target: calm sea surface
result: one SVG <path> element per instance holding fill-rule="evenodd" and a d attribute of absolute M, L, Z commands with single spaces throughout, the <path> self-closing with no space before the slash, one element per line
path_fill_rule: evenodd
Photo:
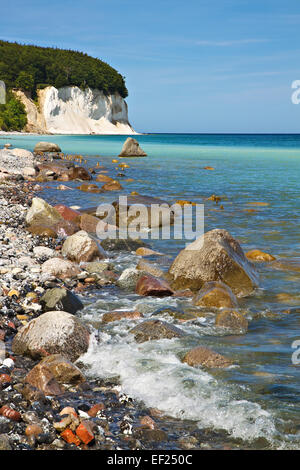
<path fill-rule="evenodd" d="M 125 178 L 118 178 L 124 187 L 123 195 L 135 190 L 144 195 L 156 196 L 171 202 L 182 199 L 205 204 L 205 232 L 214 228 L 224 228 L 239 240 L 245 251 L 256 248 L 274 255 L 281 261 L 274 264 L 259 264 L 260 286 L 250 297 L 240 300 L 240 307 L 247 312 L 249 327 L 248 334 L 220 336 L 214 325 L 214 315 L 209 315 L 191 323 L 180 324 L 169 317 L 164 317 L 189 333 L 188 339 L 155 341 L 137 345 L 128 332 L 135 322 L 112 324 L 100 330 L 100 344 L 96 343 L 84 359 L 93 375 L 103 376 L 120 375 L 123 391 L 182 420 L 192 419 L 201 427 L 227 431 L 229 440 L 239 439 L 248 447 L 300 447 L 300 366 L 292 364 L 292 343 L 300 338 L 300 135 L 223 135 L 153 134 L 137 136 L 137 140 L 148 154 L 147 158 L 122 160 L 130 165 Z M 18 136 L 4 137 L 0 135 L 0 145 L 9 141 L 15 146 L 32 150 L 36 142 L 44 140 L 57 142 L 65 153 L 83 155 L 87 160 L 87 167 L 93 167 L 99 160 L 107 169 L 109 175 L 115 177 L 119 171 L 111 160 L 119 155 L 125 136 Z M 191 300 L 142 298 L 114 288 L 101 289 L 87 302 L 83 315 L 87 322 L 101 320 L 102 313 L 116 309 L 139 309 L 147 317 L 160 307 L 171 306 L 186 310 L 191 306 Z M 224 371 L 210 372 L 191 368 L 181 363 L 180 359 L 186 350 L 197 345 L 205 345 L 233 359 L 237 365 Z M 57 191 L 56 186 L 61 183 L 46 183 L 52 188 L 43 190 L 43 196 L 52 203 L 63 202 L 68 205 L 91 206 L 116 200 L 116 193 L 90 194 L 77 191 Z M 166 268 L 186 242 L 178 240 L 150 241 L 151 247 L 163 252 L 162 267 Z M 119 270 L 137 265 L 138 257 L 133 254 L 118 254 L 114 260 Z M 214 194 L 222 197 L 223 211 L 214 202 L 204 200 Z M 215 171 L 205 171 L 204 166 L 213 166 Z M 71 181 L 68 186 L 75 188 L 79 184 Z M 256 201 L 267 205 L 252 205 Z"/>

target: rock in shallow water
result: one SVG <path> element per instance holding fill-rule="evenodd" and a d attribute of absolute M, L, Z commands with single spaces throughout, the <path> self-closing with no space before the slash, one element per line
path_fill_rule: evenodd
<path fill-rule="evenodd" d="M 119 157 L 137 157 L 135 156 L 143 157 L 148 155 L 142 150 L 137 140 L 130 137 L 128 137 L 125 142 L 122 149 L 121 154 L 120 152 Z"/>
<path fill-rule="evenodd" d="M 236 297 L 233 293 L 230 288 L 223 283 L 219 281 L 220 282 L 210 281 L 212 282 L 205 283 L 201 290 L 197 293 L 193 300 L 194 305 L 199 306 L 209 307 L 224 308 L 233 308 L 238 306 Z"/>
<path fill-rule="evenodd" d="M 195 290 L 201 288 L 205 282 L 212 281 L 221 281 L 228 285 L 237 296 L 245 296 L 251 293 L 258 284 L 258 275 L 254 267 L 246 258 L 238 242 L 226 230 L 216 229 L 205 234 L 179 253 L 168 271 L 173 280 L 172 287 L 175 289 L 190 288 Z"/>
<path fill-rule="evenodd" d="M 244 315 L 239 312 L 230 310 L 226 310 L 224 311 L 219 313 L 216 317 L 215 322 L 216 326 L 228 328 L 232 331 L 234 332 L 241 333 L 246 333 L 248 328 L 248 321 L 245 317 Z"/>
<path fill-rule="evenodd" d="M 66 257 L 70 260 L 78 263 L 92 261 L 96 259 L 102 259 L 108 257 L 102 247 L 95 242 L 85 231 L 82 230 L 67 238 L 63 245 L 62 250 L 62 255 Z"/>
<path fill-rule="evenodd" d="M 130 334 L 134 334 L 135 340 L 139 343 L 151 340 L 167 339 L 178 338 L 185 336 L 185 333 L 180 329 L 172 325 L 162 321 L 158 320 L 147 320 L 137 325 L 137 326 L 130 330 Z"/>
<path fill-rule="evenodd" d="M 169 296 L 173 295 L 173 291 L 169 285 L 166 281 L 155 277 L 150 275 L 143 275 L 138 281 L 136 285 L 136 292 L 138 295 L 149 296 L 162 297 Z"/>
<path fill-rule="evenodd" d="M 74 315 L 61 311 L 46 312 L 37 318 L 32 320 L 18 332 L 13 341 L 12 346 L 13 353 L 30 356 L 35 359 L 51 354 L 62 354 L 72 361 L 76 360 L 81 355 L 87 351 L 89 344 L 89 331 Z"/>
<path fill-rule="evenodd" d="M 193 367 L 200 366 L 204 366 L 210 368 L 223 368 L 232 365 L 232 361 L 217 353 L 207 348 L 203 347 L 196 347 L 185 354 L 183 361 L 184 362 Z"/>

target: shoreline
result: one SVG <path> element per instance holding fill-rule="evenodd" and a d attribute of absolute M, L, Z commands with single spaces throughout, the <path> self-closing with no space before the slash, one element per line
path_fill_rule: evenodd
<path fill-rule="evenodd" d="M 67 382 L 67 377 L 64 377 L 64 390 L 60 394 L 44 379 L 42 385 L 27 378 L 30 372 L 40 364 L 42 357 L 38 359 L 13 352 L 13 339 L 19 331 L 31 321 L 42 316 L 46 310 L 41 299 L 46 292 L 52 289 L 67 290 L 75 299 L 84 302 L 84 298 L 103 286 L 115 282 L 113 271 L 96 281 L 84 283 L 91 275 L 83 271 L 69 278 L 46 274 L 43 269 L 44 265 L 55 257 L 61 258 L 62 241 L 58 238 L 44 237 L 29 233 L 26 227 L 25 218 L 34 197 L 42 198 L 43 192 L 43 183 L 37 182 L 31 177 L 25 179 L 19 175 L 6 176 L 0 180 L 0 235 L 2 255 L 0 268 L 1 294 L 0 339 L 6 344 L 6 359 L 0 365 L 0 399 L 1 403 L 0 418 L 0 448 L 16 450 L 49 450 L 72 449 L 78 446 L 82 449 L 130 450 L 141 449 L 180 449 L 223 448 L 227 439 L 225 433 L 219 433 L 220 437 L 216 439 L 214 435 L 198 429 L 196 422 L 187 422 L 182 427 L 182 421 L 166 416 L 158 410 L 150 409 L 141 403 L 121 393 L 118 377 L 107 379 L 93 379 L 86 376 L 84 381 L 77 384 Z M 94 439 L 89 445 L 75 441 L 64 435 L 64 424 L 53 427 L 63 419 L 67 423 L 65 429 L 69 429 L 68 411 L 63 412 L 63 418 L 58 414 L 67 407 L 74 409 L 76 427 L 80 422 L 93 432 Z M 10 409 L 9 413 L 16 415 L 15 419 L 3 416 L 5 406 Z M 56 165 L 60 160 L 46 159 L 43 165 Z M 97 409 L 92 419 L 86 412 L 93 409 Z M 79 363 L 81 373 L 85 375 L 85 368 Z M 65 230 L 69 228 L 69 224 L 63 224 Z M 34 432 L 33 426 L 38 428 L 40 432 Z M 75 310 L 74 316 L 81 320 Z M 53 397 L 47 397 L 52 391 Z M 9 433 L 7 439 L 3 433 Z M 89 426 L 85 423 L 89 419 Z"/>

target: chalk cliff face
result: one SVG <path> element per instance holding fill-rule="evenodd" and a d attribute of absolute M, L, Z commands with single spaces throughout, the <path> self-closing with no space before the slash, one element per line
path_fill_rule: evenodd
<path fill-rule="evenodd" d="M 134 134 L 136 133 L 129 123 L 127 104 L 118 93 L 106 96 L 101 91 L 88 88 L 84 91 L 77 87 L 66 87 L 58 89 L 54 87 L 48 87 L 38 92 L 38 106 L 22 92 L 18 90 L 16 93 L 24 104 L 27 114 L 28 122 L 26 130 L 30 132 L 68 134 Z"/>

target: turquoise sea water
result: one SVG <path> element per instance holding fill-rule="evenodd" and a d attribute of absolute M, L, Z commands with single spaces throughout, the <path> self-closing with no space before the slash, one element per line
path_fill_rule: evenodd
<path fill-rule="evenodd" d="M 125 178 L 118 178 L 124 187 L 120 194 L 128 194 L 133 190 L 145 195 L 156 196 L 171 202 L 183 199 L 205 204 L 205 231 L 215 228 L 225 228 L 238 239 L 245 251 L 256 248 L 274 255 L 280 262 L 273 264 L 259 264 L 260 286 L 250 297 L 240 300 L 240 307 L 248 312 L 249 330 L 246 335 L 220 336 L 213 325 L 213 315 L 193 323 L 177 324 L 190 334 L 188 340 L 156 341 L 137 346 L 127 332 L 133 324 L 122 323 L 110 325 L 100 334 L 102 340 L 86 355 L 85 360 L 91 367 L 91 373 L 98 375 L 120 375 L 123 387 L 126 392 L 181 419 L 194 419 L 200 427 L 226 430 L 229 439 L 238 439 L 245 446 L 300 447 L 300 366 L 292 363 L 293 341 L 300 339 L 300 235 L 299 230 L 300 188 L 300 135 L 220 135 L 157 134 L 136 136 L 137 140 L 148 154 L 147 158 L 121 160 L 130 165 Z M 56 141 L 65 153 L 83 155 L 87 160 L 87 167 L 93 167 L 99 160 L 107 169 L 109 175 L 115 177 L 119 171 L 111 160 L 119 155 L 125 136 L 16 136 L 4 137 L 0 135 L 0 144 L 10 142 L 15 146 L 32 150 L 36 142 L 43 140 Z M 103 313 L 117 308 L 142 310 L 149 317 L 159 306 L 171 306 L 189 309 L 191 300 L 165 299 L 146 299 L 111 288 L 99 291 L 86 306 L 82 316 L 88 321 L 100 320 Z M 180 358 L 186 350 L 199 344 L 205 345 L 233 359 L 237 365 L 224 371 L 205 371 L 193 369 L 181 363 Z M 84 207 L 94 206 L 101 202 L 116 200 L 116 193 L 92 194 L 76 191 L 56 191 L 57 183 L 47 183 L 43 196 L 53 203 L 57 202 Z M 186 242 L 178 240 L 151 241 L 151 247 L 166 254 L 162 262 L 165 269 Z M 135 265 L 138 261 L 137 255 L 118 255 L 117 262 L 120 269 Z M 212 201 L 205 199 L 214 194 L 222 197 L 223 211 Z M 68 181 L 67 186 L 76 188 L 78 183 Z M 213 166 L 215 171 L 203 170 L 204 166 Z M 255 201 L 268 205 L 252 205 Z M 132 178 L 134 182 L 126 182 L 126 178 Z"/>

